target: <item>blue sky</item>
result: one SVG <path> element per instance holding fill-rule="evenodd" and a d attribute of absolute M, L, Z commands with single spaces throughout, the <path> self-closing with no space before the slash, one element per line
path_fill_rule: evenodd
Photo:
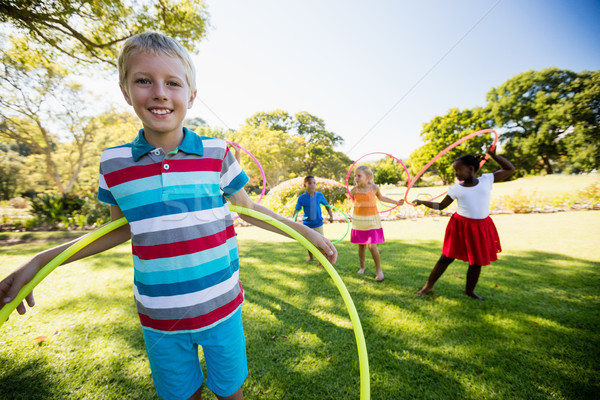
<path fill-rule="evenodd" d="M 323 119 L 328 129 L 343 137 L 346 141 L 339 149 L 355 159 L 369 152 L 386 152 L 404 158 L 423 144 L 420 135 L 422 124 L 454 107 L 462 109 L 485 105 L 485 93 L 518 73 L 550 67 L 557 67 L 576 71 L 600 69 L 600 1 L 584 0 L 488 0 L 366 1 L 318 0 L 288 1 L 262 0 L 255 1 L 207 0 L 212 27 L 194 57 L 198 74 L 198 99 L 187 116 L 204 118 L 211 126 L 238 129 L 255 112 L 282 109 L 291 113 L 306 111 Z"/>

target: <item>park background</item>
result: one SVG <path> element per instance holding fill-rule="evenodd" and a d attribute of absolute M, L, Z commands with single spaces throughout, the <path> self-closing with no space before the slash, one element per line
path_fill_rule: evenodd
<path fill-rule="evenodd" d="M 114 64 L 122 40 L 138 31 L 157 30 L 178 38 L 195 56 L 200 92 L 185 124 L 197 133 L 238 142 L 261 162 L 266 180 L 252 159 L 242 154 L 242 164 L 252 179 L 247 189 L 258 199 L 263 188 L 268 192 L 262 203 L 290 217 L 304 175 L 317 175 L 320 189 L 343 211 L 351 213 L 344 180 L 352 162 L 370 152 L 387 153 L 404 161 L 412 176 L 445 147 L 476 130 L 494 128 L 500 135 L 499 153 L 511 160 L 518 170 L 510 182 L 495 185 L 492 206 L 505 248 L 498 263 L 483 273 L 481 285 L 488 300 L 483 306 L 461 298 L 464 270 L 457 262 L 427 299 L 414 297 L 439 254 L 447 214 L 404 206 L 383 215 L 387 242 L 382 248 L 386 285 L 376 285 L 372 276 L 356 277 L 356 249 L 346 240 L 338 244 L 340 258 L 336 267 L 354 298 L 365 329 L 370 354 L 372 398 L 593 398 L 598 392 L 598 268 L 599 208 L 600 35 L 598 2 L 437 1 L 419 5 L 383 1 L 368 5 L 357 2 L 139 2 L 132 4 L 106 0 L 87 3 L 3 3 L 1 25 L 0 126 L 1 270 L 3 276 L 32 254 L 108 221 L 107 209 L 96 201 L 98 162 L 102 149 L 132 140 L 140 125 L 119 94 Z M 0 398 L 154 398 L 131 298 L 130 258 L 124 245 L 106 254 L 56 271 L 37 291 L 39 305 L 23 318 L 14 317 L 2 327 L 0 358 Z M 247 227 L 239 227 L 240 247 L 247 264 L 241 275 L 247 290 L 246 319 L 251 374 L 246 390 L 248 398 L 313 398 L 358 397 L 355 345 L 341 301 L 322 270 L 301 263 L 304 252 L 297 244 Z M 482 134 L 435 162 L 410 193 L 425 198 L 441 194 L 453 180 L 451 160 L 460 153 L 482 153 L 493 138 Z M 401 198 L 409 180 L 394 158 L 380 154 L 362 160 L 371 166 L 386 195 Z M 346 220 L 337 213 L 336 223 L 325 226 L 330 239 L 343 236 Z M 484 173 L 498 167 L 488 161 Z"/>

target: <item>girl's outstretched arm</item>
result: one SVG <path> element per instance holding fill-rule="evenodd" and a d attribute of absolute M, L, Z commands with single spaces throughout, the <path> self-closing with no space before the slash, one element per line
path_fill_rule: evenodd
<path fill-rule="evenodd" d="M 493 173 L 494 175 L 494 182 L 500 182 L 504 180 L 514 173 L 515 169 L 512 163 L 505 158 L 501 156 L 496 154 L 495 147 L 490 147 L 487 151 L 491 158 L 492 158 L 500 165 L 501 169 Z"/>
<path fill-rule="evenodd" d="M 419 200 L 415 200 L 412 202 L 416 205 L 414 206 L 422 205 L 437 210 L 442 210 L 446 208 L 454 201 L 450 196 L 446 195 L 442 201 L 440 202 L 435 202 Z"/>
<path fill-rule="evenodd" d="M 380 201 L 383 202 L 393 204 L 397 204 L 401 205 L 405 204 L 403 199 L 397 200 L 395 200 L 385 196 L 383 196 L 378 186 L 374 184 L 375 194 Z"/>

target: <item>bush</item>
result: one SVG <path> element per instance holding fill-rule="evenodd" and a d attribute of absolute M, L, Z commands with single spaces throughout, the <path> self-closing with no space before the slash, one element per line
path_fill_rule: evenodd
<path fill-rule="evenodd" d="M 269 191 L 269 193 L 264 197 L 263 204 L 268 208 L 282 215 L 291 217 L 294 213 L 296 202 L 298 197 L 305 192 L 304 181 L 304 177 L 299 177 L 281 183 Z M 330 179 L 315 177 L 317 185 L 316 190 L 322 193 L 329 203 L 339 208 L 344 209 L 340 206 L 347 198 L 347 193 L 345 185 L 336 181 Z"/>
<path fill-rule="evenodd" d="M 11 199 L 10 198 L 9 205 L 12 207 L 18 209 L 24 209 L 28 207 L 30 202 L 26 199 L 22 197 L 16 197 Z"/>
<path fill-rule="evenodd" d="M 71 194 L 43 194 L 31 200 L 31 206 L 30 213 L 41 223 L 45 223 L 54 226 L 61 222 L 66 223 L 68 219 L 74 212 L 79 210 L 82 208 L 84 201 L 78 196 Z"/>
<path fill-rule="evenodd" d="M 578 200 L 584 203 L 588 203 L 591 208 L 596 208 L 600 207 L 600 185 L 597 183 L 593 183 L 585 188 L 577 192 L 577 196 Z"/>
<path fill-rule="evenodd" d="M 25 225 L 29 229 L 43 225 L 47 228 L 56 229 L 81 229 L 98 226 L 110 220 L 110 209 L 108 205 L 99 202 L 96 197 L 96 192 L 92 191 L 88 191 L 78 194 L 44 194 L 32 199 L 30 213 L 34 216 Z"/>

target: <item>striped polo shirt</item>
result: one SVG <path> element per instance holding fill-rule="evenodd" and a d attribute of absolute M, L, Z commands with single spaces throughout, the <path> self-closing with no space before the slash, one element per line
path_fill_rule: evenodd
<path fill-rule="evenodd" d="M 166 155 L 162 149 L 153 147 L 145 140 L 142 128 L 134 141 L 128 144 L 107 149 L 101 155 L 98 200 L 119 207 L 130 224 L 134 270 L 134 295 L 141 323 L 144 328 L 165 332 L 198 331 L 215 325 L 231 316 L 244 302 L 244 294 L 239 279 L 239 261 L 237 243 L 231 215 L 225 199 L 244 187 L 249 179 L 223 140 L 199 136 L 184 127 L 184 138 L 179 147 Z"/>

